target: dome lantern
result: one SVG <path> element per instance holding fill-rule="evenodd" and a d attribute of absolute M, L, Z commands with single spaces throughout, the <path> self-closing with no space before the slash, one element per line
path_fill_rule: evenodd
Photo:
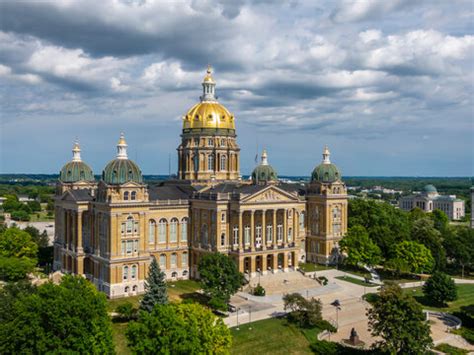
<path fill-rule="evenodd" d="M 117 148 L 117 159 L 128 159 L 127 148 L 128 145 L 127 144 L 125 140 L 124 133 L 122 132 L 120 136 L 119 143 L 118 141 Z"/>
<path fill-rule="evenodd" d="M 79 143 L 77 139 L 75 140 L 74 146 L 72 150 L 73 154 L 73 158 L 72 161 L 75 162 L 80 162 L 82 161 L 80 153 L 81 151 Z"/>
<path fill-rule="evenodd" d="M 203 94 L 201 97 L 201 102 L 205 101 L 216 102 L 217 100 L 216 96 L 215 95 L 215 89 L 216 83 L 213 78 L 212 75 L 212 69 L 210 65 L 208 65 L 207 71 L 202 83 L 203 89 Z"/>

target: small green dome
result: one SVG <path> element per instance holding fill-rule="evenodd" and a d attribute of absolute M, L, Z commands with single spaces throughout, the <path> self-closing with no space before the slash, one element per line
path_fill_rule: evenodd
<path fill-rule="evenodd" d="M 133 181 L 133 182 L 142 183 L 143 179 L 141 171 L 136 163 L 128 159 L 122 159 L 118 158 L 109 162 L 103 171 L 102 175 L 102 179 L 105 183 L 110 184 L 122 184 Z"/>
<path fill-rule="evenodd" d="M 66 183 L 71 183 L 81 181 L 94 181 L 94 176 L 91 168 L 85 163 L 81 161 L 71 161 L 64 165 L 60 172 L 59 181 Z"/>
<path fill-rule="evenodd" d="M 312 181 L 317 181 L 321 182 L 328 183 L 334 182 L 341 179 L 341 175 L 337 166 L 331 163 L 322 163 L 315 168 L 312 173 L 311 180 Z"/>
<path fill-rule="evenodd" d="M 437 190 L 434 185 L 430 184 L 429 184 L 425 186 L 424 185 L 423 191 L 427 193 L 437 193 Z"/>
<path fill-rule="evenodd" d="M 271 165 L 259 165 L 253 170 L 252 175 L 252 179 L 254 183 L 258 182 L 277 181 L 278 179 L 277 173 Z"/>

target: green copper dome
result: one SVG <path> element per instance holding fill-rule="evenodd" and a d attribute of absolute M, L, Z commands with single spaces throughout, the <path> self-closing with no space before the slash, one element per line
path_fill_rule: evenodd
<path fill-rule="evenodd" d="M 261 157 L 262 160 L 260 165 L 259 165 L 253 170 L 252 175 L 252 179 L 254 183 L 259 183 L 263 182 L 276 181 L 279 179 L 275 170 L 272 166 L 268 164 L 267 155 L 266 151 L 264 150 Z"/>
<path fill-rule="evenodd" d="M 59 180 L 66 183 L 69 183 L 81 181 L 94 181 L 94 176 L 91 168 L 85 163 L 81 161 L 71 161 L 64 165 L 60 172 Z"/>
<path fill-rule="evenodd" d="M 314 181 L 318 181 L 328 183 L 336 181 L 340 179 L 341 175 L 338 168 L 333 164 L 326 164 L 324 163 L 319 165 L 313 170 L 311 180 Z"/>
<path fill-rule="evenodd" d="M 128 159 L 121 159 L 117 158 L 108 163 L 103 171 L 102 176 L 102 180 L 108 184 L 123 184 L 129 182 L 133 182 L 142 183 L 143 179 L 141 171 L 136 163 Z"/>
<path fill-rule="evenodd" d="M 311 177 L 311 181 L 317 181 L 325 183 L 331 183 L 341 179 L 341 175 L 339 170 L 336 165 L 332 164 L 330 161 L 330 153 L 328 147 L 326 146 L 323 152 L 323 159 L 322 163 L 317 166 L 313 171 Z"/>
<path fill-rule="evenodd" d="M 437 193 L 437 190 L 434 185 L 430 184 L 429 184 L 425 186 L 424 185 L 423 191 L 427 193 Z"/>
<path fill-rule="evenodd" d="M 78 141 L 76 141 L 72 149 L 73 157 L 71 161 L 64 165 L 60 172 L 59 177 L 59 181 L 66 183 L 71 183 L 81 181 L 95 181 L 94 176 L 91 168 L 87 164 L 82 161 L 81 156 L 81 150 Z"/>

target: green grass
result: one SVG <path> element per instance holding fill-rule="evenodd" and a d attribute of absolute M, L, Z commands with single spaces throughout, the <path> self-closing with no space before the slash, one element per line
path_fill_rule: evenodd
<path fill-rule="evenodd" d="M 378 285 L 367 283 L 363 280 L 358 279 L 350 276 L 339 276 L 334 278 L 336 278 L 336 279 L 349 282 L 355 284 L 362 286 L 369 287 L 377 287 Z"/>
<path fill-rule="evenodd" d="M 310 263 L 300 263 L 298 266 L 302 271 L 307 272 L 311 272 L 327 270 L 334 269 L 334 267 L 332 266 L 327 266 L 318 264 Z"/>
<path fill-rule="evenodd" d="M 338 268 L 341 272 L 342 271 L 356 275 L 362 277 L 366 277 L 370 276 L 370 273 L 366 270 L 350 265 L 339 265 Z"/>
<path fill-rule="evenodd" d="M 131 353 L 127 346 L 127 341 L 125 336 L 125 332 L 127 328 L 128 323 L 114 322 L 112 325 L 113 339 L 115 346 L 115 348 L 117 355 L 120 355 L 131 354 Z"/>
<path fill-rule="evenodd" d="M 132 305 L 136 308 L 140 307 L 139 306 L 139 302 L 142 297 L 143 296 L 140 295 L 136 296 L 127 297 L 112 299 L 108 299 L 108 311 L 111 312 L 115 311 L 116 307 L 125 303 L 132 303 Z"/>
<path fill-rule="evenodd" d="M 433 304 L 431 300 L 424 296 L 423 292 L 421 287 L 411 288 L 405 289 L 405 292 L 410 292 L 419 303 L 423 305 L 423 308 L 431 310 L 446 312 L 454 312 L 459 311 L 461 307 L 470 305 L 474 303 L 474 284 L 457 284 L 458 297 L 457 301 L 449 302 L 447 307 L 441 307 L 438 305 Z"/>
<path fill-rule="evenodd" d="M 434 349 L 438 350 L 444 353 L 451 355 L 461 355 L 470 353 L 468 351 L 451 345 L 444 343 L 437 345 Z"/>
<path fill-rule="evenodd" d="M 235 328 L 231 328 L 231 333 L 233 337 L 233 345 L 231 350 L 231 354 L 311 354 L 310 343 L 300 330 L 295 326 L 289 323 L 283 318 L 272 318 L 247 324 L 241 325 L 239 331 Z M 249 327 L 253 328 L 250 331 Z"/>
<path fill-rule="evenodd" d="M 30 221 L 33 222 L 41 222 L 54 221 L 54 213 L 53 215 L 49 217 L 47 214 L 49 212 L 45 211 L 40 211 L 42 212 L 35 212 L 31 214 L 30 215 Z"/>

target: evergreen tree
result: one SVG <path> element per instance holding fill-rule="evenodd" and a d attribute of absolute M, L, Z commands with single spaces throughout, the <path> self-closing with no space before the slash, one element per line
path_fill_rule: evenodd
<path fill-rule="evenodd" d="M 168 300 L 167 289 L 165 279 L 165 273 L 161 271 L 161 270 L 155 258 L 153 257 L 149 268 L 149 272 L 145 282 L 145 289 L 146 293 L 140 303 L 140 309 L 149 312 L 151 312 L 156 304 L 167 304 Z"/>

